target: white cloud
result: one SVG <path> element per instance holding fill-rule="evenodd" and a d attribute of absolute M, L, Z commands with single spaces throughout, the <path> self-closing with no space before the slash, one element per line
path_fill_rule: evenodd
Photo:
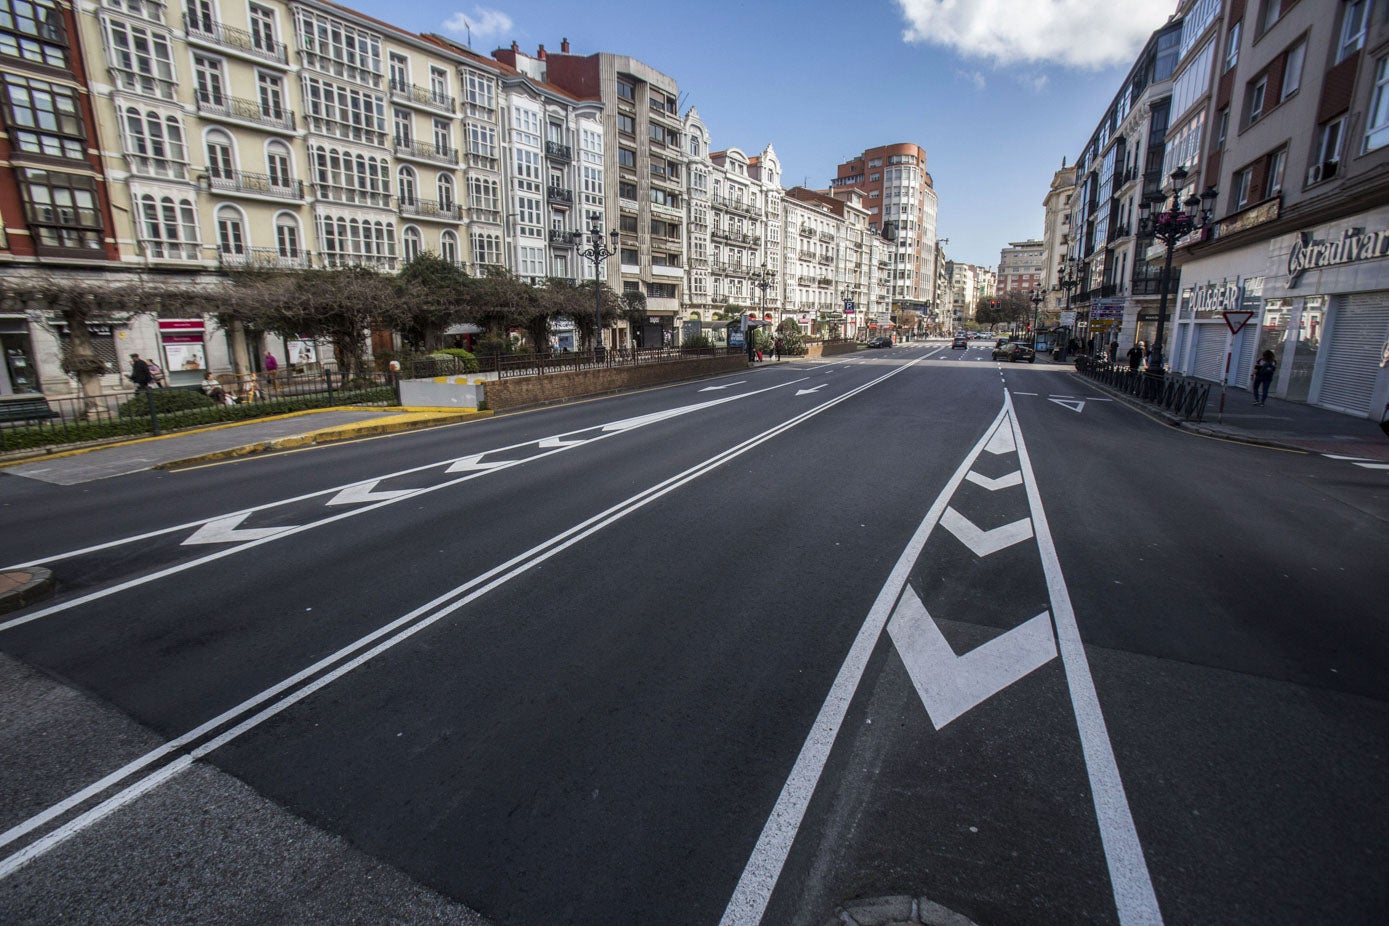
<path fill-rule="evenodd" d="M 473 39 L 504 38 L 508 37 L 513 27 L 513 21 L 508 15 L 500 11 L 481 7 L 474 7 L 471 13 L 458 12 L 451 15 L 444 23 L 443 27 L 446 32 L 456 35 L 465 35 L 471 32 Z"/>
<path fill-rule="evenodd" d="M 985 58 L 999 65 L 1048 63 L 1090 69 L 1131 62 L 1153 30 L 1163 24 L 1177 4 L 1158 0 L 896 0 L 908 25 L 903 34 L 904 41 L 950 47 L 966 57 Z"/>
<path fill-rule="evenodd" d="M 987 85 L 986 79 L 983 73 L 979 71 L 967 71 L 960 69 L 956 69 L 955 74 L 957 78 L 970 83 L 979 91 L 985 90 Z"/>

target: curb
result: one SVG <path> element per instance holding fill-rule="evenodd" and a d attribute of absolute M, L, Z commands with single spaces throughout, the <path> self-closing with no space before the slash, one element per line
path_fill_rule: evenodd
<path fill-rule="evenodd" d="M 393 420 L 381 420 L 353 425 L 337 426 L 297 435 L 259 442 L 160 463 L 152 468 L 162 470 L 192 466 L 261 453 L 343 441 L 469 421 L 492 416 L 492 411 L 469 410 L 465 412 L 432 415 L 424 418 L 408 418 Z M 423 409 L 416 409 L 410 414 L 420 414 Z"/>
<path fill-rule="evenodd" d="M 56 586 L 56 582 L 50 570 L 40 567 L 25 567 L 24 569 L 0 573 L 0 588 L 5 588 L 0 593 L 0 613 L 5 613 L 25 607 L 52 594 Z"/>

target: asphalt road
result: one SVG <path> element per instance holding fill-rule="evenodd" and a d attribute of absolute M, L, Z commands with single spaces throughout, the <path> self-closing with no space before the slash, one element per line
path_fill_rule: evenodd
<path fill-rule="evenodd" d="M 19 923 L 341 922 L 819 924 L 850 898 L 923 895 L 982 924 L 1380 923 L 1389 904 L 1389 724 L 1382 572 L 1389 511 L 1386 475 L 1323 459 L 1195 437 L 1160 425 L 1055 367 L 994 364 L 984 346 L 958 351 L 933 342 L 824 362 L 771 364 L 739 375 L 362 442 L 66 487 L 0 474 L 0 564 L 43 563 L 60 577 L 60 597 L 1 618 L 0 920 Z"/>

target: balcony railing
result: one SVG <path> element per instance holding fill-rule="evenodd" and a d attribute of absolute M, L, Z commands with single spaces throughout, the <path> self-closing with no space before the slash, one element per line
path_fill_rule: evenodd
<path fill-rule="evenodd" d="M 554 186 L 547 186 L 547 201 L 554 203 L 558 203 L 566 205 L 572 205 L 573 201 L 573 192 L 566 188 Z"/>
<path fill-rule="evenodd" d="M 548 229 L 548 240 L 551 245 L 574 246 L 578 237 L 579 233 L 561 229 Z"/>
<path fill-rule="evenodd" d="M 545 144 L 545 152 L 547 157 L 557 160 L 572 161 L 572 150 L 571 146 L 556 142 L 547 140 Z"/>
<path fill-rule="evenodd" d="M 267 269 L 307 269 L 310 265 L 310 254 L 305 251 L 283 255 L 277 248 L 251 247 L 239 252 L 218 251 L 219 262 L 223 267 Z"/>
<path fill-rule="evenodd" d="M 449 146 L 435 143 L 408 141 L 397 138 L 394 144 L 394 149 L 396 156 L 452 165 L 457 165 L 459 161 L 459 154 L 457 149 Z"/>
<path fill-rule="evenodd" d="M 834 255 L 830 254 L 820 253 L 817 258 L 818 261 L 823 264 L 832 264 L 834 260 Z"/>
<path fill-rule="evenodd" d="M 456 113 L 456 100 L 453 96 L 416 85 L 392 79 L 389 83 L 389 90 L 391 99 L 416 104 L 450 113 Z"/>
<path fill-rule="evenodd" d="M 302 181 L 237 170 L 233 170 L 229 176 L 213 175 L 210 170 L 208 176 L 209 189 L 225 193 L 268 196 L 292 200 L 300 200 L 304 198 Z"/>
<path fill-rule="evenodd" d="M 315 185 L 315 194 L 322 199 L 341 203 L 385 207 L 392 207 L 392 196 L 389 192 L 374 190 L 364 190 L 353 187 L 346 187 L 320 183 Z"/>
<path fill-rule="evenodd" d="M 395 270 L 398 259 L 392 255 L 360 254 L 337 252 L 318 252 L 316 263 L 325 268 L 350 267 L 359 266 L 385 270 Z"/>
<path fill-rule="evenodd" d="M 802 249 L 798 253 L 800 258 L 808 261 L 817 259 L 817 254 L 814 250 Z"/>
<path fill-rule="evenodd" d="M 231 119 L 290 132 L 294 131 L 296 126 L 295 114 L 286 108 L 266 109 L 259 100 L 225 96 L 213 96 L 201 91 L 196 94 L 196 104 L 199 113 L 207 117 Z"/>
<path fill-rule="evenodd" d="M 148 258 L 164 260 L 195 261 L 199 259 L 201 247 L 198 243 L 165 241 L 160 239 L 140 238 L 138 243 L 141 253 Z"/>
<path fill-rule="evenodd" d="M 217 21 L 202 21 L 184 14 L 183 19 L 185 31 L 190 38 L 200 39 L 222 47 L 235 50 L 259 58 L 284 65 L 288 64 L 286 45 L 278 42 L 267 42 L 261 38 L 243 30 L 227 26 Z"/>
<path fill-rule="evenodd" d="M 469 167 L 477 168 L 496 172 L 500 170 L 500 163 L 497 157 L 474 152 L 468 152 L 466 156 L 466 160 Z"/>
<path fill-rule="evenodd" d="M 457 203 L 441 203 L 434 200 L 414 199 L 409 201 L 402 200 L 399 204 L 399 210 L 402 215 L 412 216 L 443 221 L 460 221 L 460 209 Z"/>
<path fill-rule="evenodd" d="M 831 242 L 835 239 L 833 233 L 823 231 L 818 234 L 818 239 L 822 242 Z"/>
<path fill-rule="evenodd" d="M 799 235 L 802 237 L 809 238 L 814 237 L 815 233 L 813 227 L 805 225 L 799 226 Z"/>

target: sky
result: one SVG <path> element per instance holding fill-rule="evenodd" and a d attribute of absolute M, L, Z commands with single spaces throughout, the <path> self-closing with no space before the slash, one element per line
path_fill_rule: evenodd
<path fill-rule="evenodd" d="M 924 148 L 939 201 L 938 230 L 947 258 L 994 267 L 1007 242 L 1042 236 L 1044 200 L 1056 169 L 1075 160 L 1151 32 L 1175 11 L 1178 0 L 886 0 L 771 2 L 714 0 L 684 4 L 648 4 L 630 0 L 489 0 L 481 4 L 451 0 L 337 0 L 345 5 L 412 32 L 436 32 L 467 41 L 484 56 L 515 41 L 532 56 L 540 43 L 555 52 L 566 37 L 575 55 L 609 52 L 631 56 L 677 80 L 682 112 L 695 105 L 711 133 L 714 151 L 732 146 L 754 155 L 771 143 L 783 164 L 783 184 L 825 189 L 840 163 L 878 145 L 913 142 Z"/>

